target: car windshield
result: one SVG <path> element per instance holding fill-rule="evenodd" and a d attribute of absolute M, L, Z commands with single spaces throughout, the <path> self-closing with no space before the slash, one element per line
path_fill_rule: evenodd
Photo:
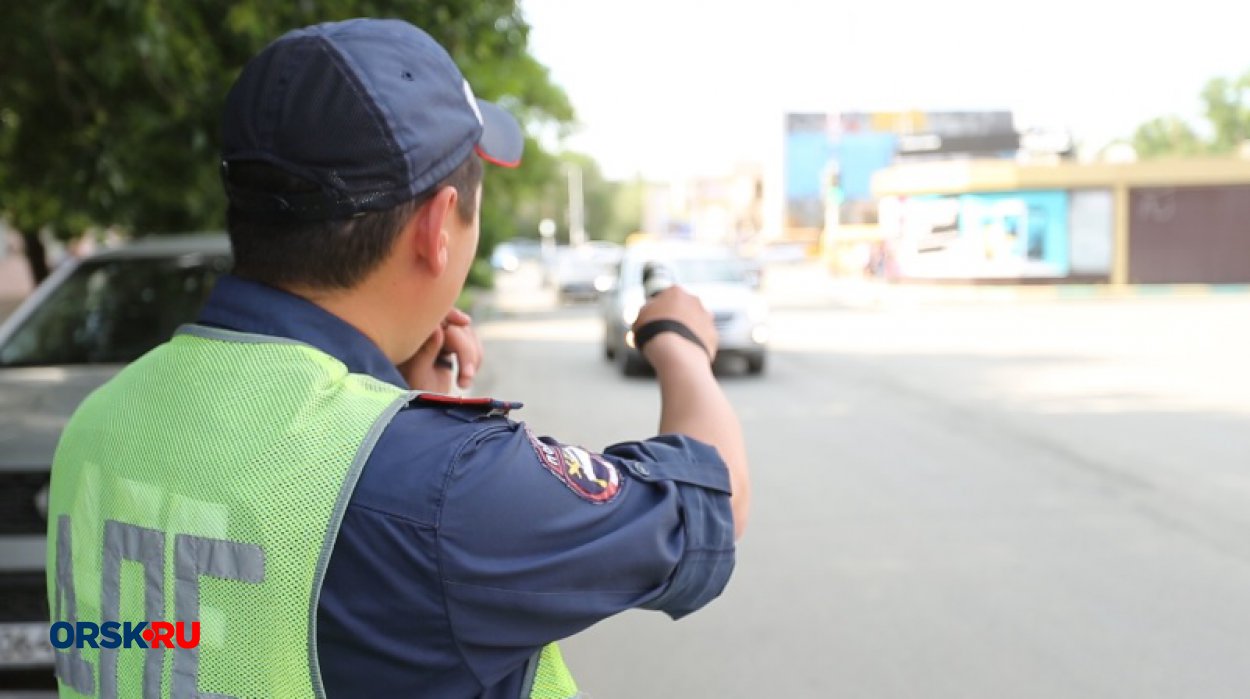
<path fill-rule="evenodd" d="M 701 258 L 692 257 L 674 259 L 669 263 L 679 284 L 733 283 L 731 284 L 746 283 L 747 279 L 744 265 L 738 260 L 731 258 Z"/>
<path fill-rule="evenodd" d="M 179 325 L 193 321 L 217 277 L 229 269 L 229 258 L 219 255 L 192 254 L 176 257 L 146 258 L 109 258 L 84 262 L 72 275 L 44 300 L 0 348 L 0 366 L 20 366 L 129 363 L 170 337 Z"/>

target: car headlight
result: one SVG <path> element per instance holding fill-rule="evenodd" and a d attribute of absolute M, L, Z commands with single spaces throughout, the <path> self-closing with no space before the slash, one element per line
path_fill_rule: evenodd
<path fill-rule="evenodd" d="M 748 319 L 753 323 L 760 323 L 764 322 L 768 319 L 769 311 L 767 304 L 761 299 L 755 299 L 748 305 L 747 312 Z"/>

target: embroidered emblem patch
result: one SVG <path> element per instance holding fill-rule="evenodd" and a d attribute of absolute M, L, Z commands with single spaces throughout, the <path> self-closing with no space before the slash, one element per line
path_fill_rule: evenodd
<path fill-rule="evenodd" d="M 591 503 L 604 504 L 612 501 L 620 492 L 622 485 L 621 477 L 617 467 L 605 459 L 579 447 L 550 444 L 539 439 L 526 427 L 526 433 L 540 460 L 545 467 L 579 497 Z"/>

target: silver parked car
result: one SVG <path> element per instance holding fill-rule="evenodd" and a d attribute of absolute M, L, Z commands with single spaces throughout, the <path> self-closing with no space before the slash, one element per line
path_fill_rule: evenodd
<path fill-rule="evenodd" d="M 637 375 L 647 368 L 646 359 L 633 347 L 631 327 L 645 299 L 642 282 L 643 268 L 648 263 L 656 263 L 668 269 L 675 282 L 697 296 L 712 314 L 720 337 L 719 356 L 739 356 L 745 359 L 748 373 L 759 374 L 765 370 L 767 352 L 769 307 L 757 289 L 759 277 L 753 268 L 729 249 L 684 242 L 646 242 L 627 248 L 619 266 L 614 288 L 604 294 L 601 305 L 604 327 L 603 351 L 605 358 L 615 361 L 624 375 Z"/>
<path fill-rule="evenodd" d="M 169 338 L 179 325 L 194 321 L 216 278 L 230 267 L 228 240 L 220 233 L 151 238 L 60 266 L 0 327 L 0 698 L 9 690 L 54 690 L 52 649 L 48 642 L 48 609 L 45 590 L 45 538 L 49 472 L 59 435 L 78 403 L 127 364 Z"/>

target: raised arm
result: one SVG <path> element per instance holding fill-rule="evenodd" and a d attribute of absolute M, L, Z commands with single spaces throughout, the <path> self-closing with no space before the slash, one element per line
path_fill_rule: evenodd
<path fill-rule="evenodd" d="M 662 332 L 649 339 L 643 347 L 643 353 L 658 373 L 661 395 L 660 432 L 682 434 L 704 442 L 716 448 L 727 465 L 733 492 L 731 501 L 734 518 L 735 538 L 742 537 L 748 518 L 750 495 L 747 457 L 741 426 L 736 414 L 712 372 L 711 364 L 717 349 L 717 335 L 711 315 L 696 297 L 675 286 L 652 298 L 641 310 L 634 325 L 635 333 L 654 320 L 674 320 L 684 325 L 698 337 L 707 350 L 677 332 Z"/>

